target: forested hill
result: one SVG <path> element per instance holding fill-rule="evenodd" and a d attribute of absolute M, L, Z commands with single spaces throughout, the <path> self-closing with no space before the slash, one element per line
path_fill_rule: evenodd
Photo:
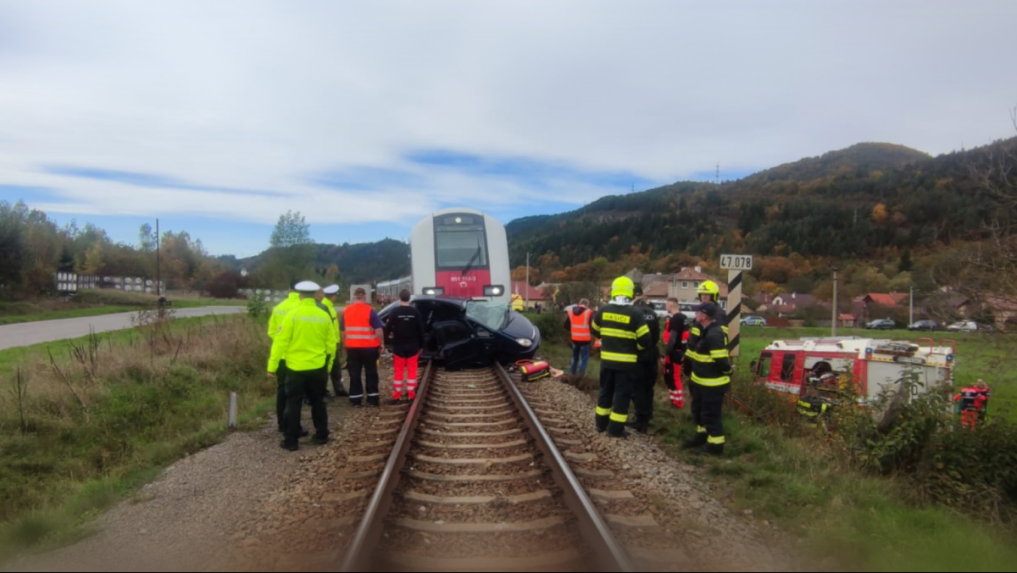
<path fill-rule="evenodd" d="M 508 224 L 512 266 L 524 264 L 526 252 L 537 256 L 554 252 L 565 267 L 604 257 L 612 261 L 636 251 L 654 258 L 683 252 L 706 258 L 730 249 L 749 253 L 864 258 L 885 249 L 905 249 L 963 238 L 976 238 L 986 222 L 1001 213 L 997 202 L 972 175 L 972 168 L 986 167 L 1003 152 L 1017 149 L 1017 138 L 982 148 L 935 157 L 898 145 L 868 143 L 783 165 L 737 181 L 719 184 L 684 182 L 629 195 L 605 197 L 581 209 L 560 215 L 522 218 Z"/>
<path fill-rule="evenodd" d="M 331 244 L 315 244 L 314 268 L 324 271 L 333 265 L 338 268 L 345 283 L 361 283 L 381 281 L 406 276 L 410 274 L 410 249 L 406 243 L 390 239 L 372 243 L 335 245 Z M 270 250 L 259 255 L 233 262 L 222 260 L 235 268 L 245 268 L 251 271 L 258 269 L 268 258 Z"/>

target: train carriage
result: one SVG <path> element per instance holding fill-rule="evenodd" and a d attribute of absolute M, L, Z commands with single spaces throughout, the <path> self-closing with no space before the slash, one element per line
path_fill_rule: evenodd
<path fill-rule="evenodd" d="M 506 232 L 503 225 L 494 218 L 472 209 L 455 208 L 436 212 L 416 225 L 411 234 L 411 246 L 413 294 L 466 299 L 483 299 L 509 303 L 510 267 Z"/>

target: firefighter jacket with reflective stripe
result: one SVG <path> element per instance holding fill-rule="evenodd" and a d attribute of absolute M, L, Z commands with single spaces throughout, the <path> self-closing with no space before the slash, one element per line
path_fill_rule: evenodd
<path fill-rule="evenodd" d="M 330 299 L 324 298 L 321 302 L 322 305 L 325 306 L 331 317 L 332 317 L 337 335 L 337 343 L 341 343 L 341 339 L 340 324 L 338 314 L 335 308 L 334 304 Z"/>
<path fill-rule="evenodd" d="M 287 368 L 294 371 L 310 371 L 326 368 L 330 370 L 336 353 L 336 334 L 329 315 L 318 304 L 312 297 L 301 301 L 298 306 L 283 319 L 281 328 L 274 339 L 267 372 L 274 373 L 278 370 L 280 360 L 285 359 Z"/>
<path fill-rule="evenodd" d="M 649 326 L 645 324 L 642 310 L 629 306 L 608 304 L 595 315 L 592 321 L 592 330 L 602 341 L 601 355 L 602 369 L 613 370 L 633 370 L 637 368 L 640 351 L 644 350 L 652 344 Z"/>
<path fill-rule="evenodd" d="M 300 295 L 297 293 L 290 293 L 287 299 L 277 305 L 273 310 L 269 321 L 268 330 L 268 336 L 274 339 L 282 325 L 282 320 L 293 310 L 299 306 L 300 302 Z"/>
<path fill-rule="evenodd" d="M 820 398 L 813 398 L 805 397 L 799 400 L 797 410 L 800 415 L 814 419 L 826 414 L 831 405 Z"/>
<path fill-rule="evenodd" d="M 589 309 L 581 307 L 576 307 L 568 313 L 572 341 L 578 343 L 590 343 L 592 340 L 591 328 L 591 323 L 593 312 Z"/>
<path fill-rule="evenodd" d="M 374 308 L 365 303 L 359 302 L 347 307 L 344 314 L 344 339 L 347 349 L 366 348 L 380 348 L 380 342 L 377 337 L 376 330 L 372 324 L 371 317 Z"/>
<path fill-rule="evenodd" d="M 699 341 L 702 336 L 702 328 L 694 319 L 688 331 L 688 337 L 685 341 L 686 350 L 694 348 L 698 345 Z M 693 364 L 690 356 L 687 353 L 684 358 L 684 368 L 686 371 L 691 373 L 693 369 Z M 728 328 L 726 325 L 721 328 L 726 338 L 728 335 Z"/>
<path fill-rule="evenodd" d="M 686 353 L 686 360 L 692 363 L 692 372 L 691 377 L 693 382 L 702 386 L 715 387 L 725 386 L 731 382 L 730 376 L 732 372 L 728 347 L 728 338 L 719 322 L 714 322 L 705 329 L 701 329 L 701 335 L 694 347 L 691 343 Z"/>

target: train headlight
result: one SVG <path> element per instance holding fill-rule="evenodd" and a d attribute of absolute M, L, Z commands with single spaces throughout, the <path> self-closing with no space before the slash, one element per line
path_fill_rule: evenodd
<path fill-rule="evenodd" d="M 489 285 L 484 287 L 484 297 L 495 297 L 503 295 L 505 292 L 505 288 L 500 285 Z"/>
<path fill-rule="evenodd" d="M 444 288 L 436 287 L 427 287 L 421 290 L 425 296 L 441 296 L 445 294 Z"/>
<path fill-rule="evenodd" d="M 520 338 L 516 340 L 517 344 L 525 348 L 529 348 L 533 346 L 533 341 L 529 339 L 524 338 Z"/>

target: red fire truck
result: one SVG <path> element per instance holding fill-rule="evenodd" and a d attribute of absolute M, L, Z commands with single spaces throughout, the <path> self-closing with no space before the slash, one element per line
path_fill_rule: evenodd
<path fill-rule="evenodd" d="M 775 391 L 802 397 L 806 392 L 810 377 L 816 380 L 822 379 L 823 389 L 846 389 L 855 386 L 863 403 L 871 403 L 885 391 L 896 392 L 909 379 L 919 383 L 911 385 L 912 396 L 944 386 L 952 386 L 955 361 L 956 341 L 944 340 L 938 343 L 931 339 L 921 339 L 917 342 L 884 340 L 854 337 L 840 338 L 818 338 L 775 341 L 764 349 L 753 367 L 756 381 Z"/>

